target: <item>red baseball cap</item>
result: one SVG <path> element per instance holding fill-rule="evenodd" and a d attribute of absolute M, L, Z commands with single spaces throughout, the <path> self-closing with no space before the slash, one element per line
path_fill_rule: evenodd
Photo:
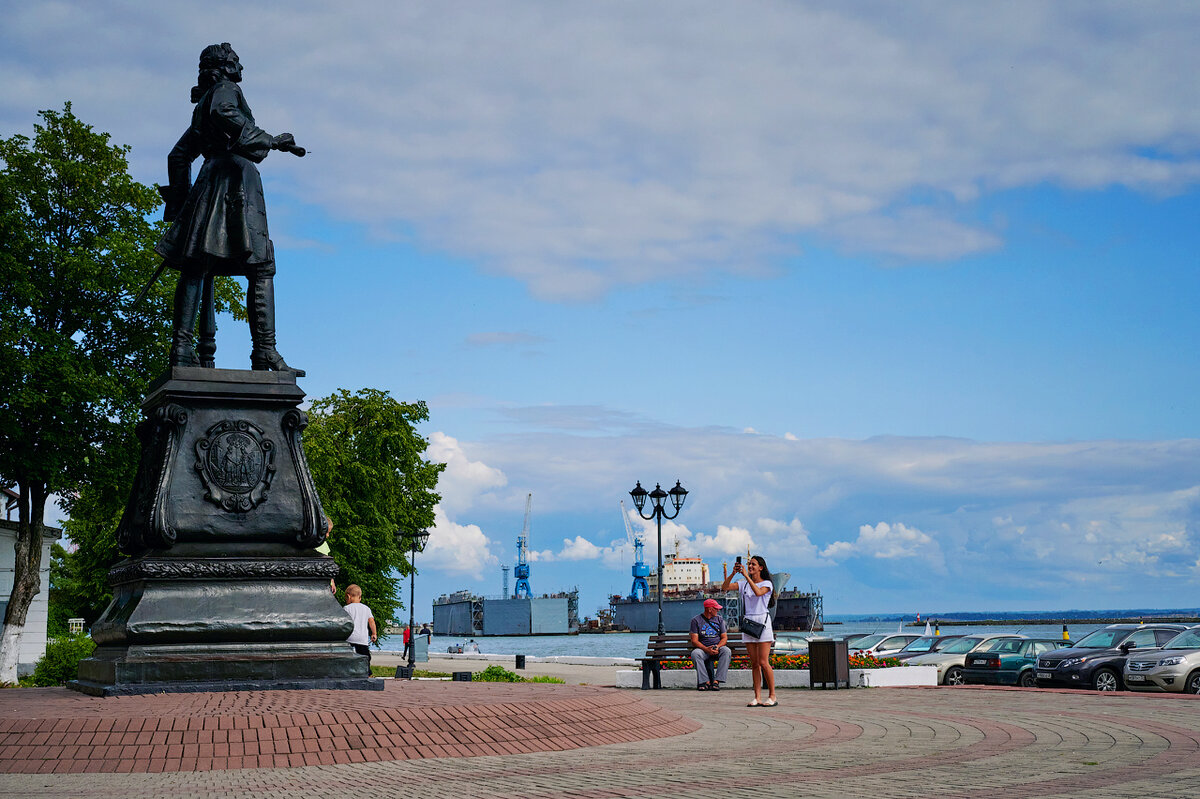
<path fill-rule="evenodd" d="M 707 608 L 722 609 L 723 606 L 713 599 L 706 599 L 703 603 L 703 607 Z"/>

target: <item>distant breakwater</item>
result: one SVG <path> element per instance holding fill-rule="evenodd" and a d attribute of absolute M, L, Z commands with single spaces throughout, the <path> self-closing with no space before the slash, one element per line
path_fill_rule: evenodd
<path fill-rule="evenodd" d="M 1168 616 L 1140 617 L 1080 618 L 1061 618 L 1057 619 L 1037 618 L 973 619 L 966 620 L 935 618 L 930 618 L 923 621 L 908 622 L 905 626 L 912 627 L 924 627 L 927 623 L 937 626 L 1017 626 L 1040 625 L 1079 625 L 1088 624 L 1103 625 L 1121 623 L 1161 623 L 1194 624 L 1200 623 L 1200 617 Z"/>

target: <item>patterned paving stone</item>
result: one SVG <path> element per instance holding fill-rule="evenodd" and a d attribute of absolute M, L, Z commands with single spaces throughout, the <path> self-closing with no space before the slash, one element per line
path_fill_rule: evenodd
<path fill-rule="evenodd" d="M 388 681 L 384 692 L 326 691 L 276 691 L 180 694 L 95 698 L 60 689 L 0 691 L 0 773 L 113 773 L 198 771 L 315 766 L 432 758 L 500 756 L 629 742 L 693 732 L 699 725 L 628 692 L 576 686 Z"/>
<path fill-rule="evenodd" d="M 86 747 L 132 747 L 138 754 L 122 773 L 0 774 L 0 796 L 239 796 L 352 795 L 356 797 L 664 797 L 685 793 L 750 791 L 757 797 L 975 797 L 992 794 L 1007 797 L 1192 797 L 1200 793 L 1200 707 L 1192 697 L 949 688 L 782 692 L 779 708 L 748 709 L 746 692 L 621 692 L 591 688 L 449 683 L 425 690 L 405 690 L 374 709 L 344 695 L 249 697 L 264 718 L 261 728 L 244 721 L 231 697 L 182 704 L 167 724 L 135 724 L 139 710 L 78 713 L 95 728 L 62 718 L 61 732 L 88 737 Z M 158 747 L 186 746 L 210 744 L 189 770 L 137 774 L 138 757 L 157 764 Z M 344 755 L 312 764 L 296 754 L 330 755 L 324 738 L 305 737 L 304 731 L 327 727 L 349 742 L 355 728 L 362 744 L 374 736 L 375 749 L 336 749 Z M 609 714 L 637 713 L 669 737 L 629 739 L 603 727 Z M 20 717 L 0 698 L 0 721 L 22 736 L 44 735 L 48 714 Z M 241 743 L 286 744 L 290 751 L 233 755 L 234 732 L 242 732 Z M 378 741 L 399 735 L 389 746 L 412 758 L 373 758 L 360 753 L 387 749 Z M 486 732 L 516 748 L 496 752 L 469 737 Z M 598 744 L 581 748 L 559 725 L 584 729 Z M 542 751 L 526 751 L 529 733 L 548 729 Z M 155 740 L 162 733 L 189 733 L 189 744 Z M 393 732 L 398 709 L 413 730 Z M 49 747 L 52 736 L 9 746 Z M 229 752 L 218 749 L 217 733 L 227 731 Z M 107 763 L 124 750 L 105 749 L 102 762 Z M 173 750 L 182 762 L 187 750 Z M 515 689 L 538 689 L 522 696 Z"/>

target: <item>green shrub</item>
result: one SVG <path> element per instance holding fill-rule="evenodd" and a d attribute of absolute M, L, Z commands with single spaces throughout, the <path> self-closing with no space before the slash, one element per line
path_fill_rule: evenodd
<path fill-rule="evenodd" d="M 48 643 L 45 656 L 36 665 L 29 684 L 40 687 L 61 685 L 77 677 L 79 662 L 90 655 L 96 647 L 89 635 L 81 635 L 52 638 Z"/>
<path fill-rule="evenodd" d="M 519 682 L 523 679 L 514 673 L 505 669 L 501 666 L 497 665 L 491 665 L 481 672 L 476 673 L 472 675 L 472 681 L 495 682 Z"/>
<path fill-rule="evenodd" d="M 498 665 L 492 665 L 483 671 L 472 674 L 472 681 L 495 682 L 553 683 L 563 685 L 565 681 L 559 678 L 548 676 L 537 676 L 526 678 L 509 671 Z"/>

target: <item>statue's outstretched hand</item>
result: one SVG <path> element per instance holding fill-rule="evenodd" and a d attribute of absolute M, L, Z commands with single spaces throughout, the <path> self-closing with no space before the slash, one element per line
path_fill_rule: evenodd
<path fill-rule="evenodd" d="M 272 149 L 289 152 L 299 157 L 303 157 L 306 153 L 306 149 L 296 144 L 293 135 L 289 133 L 284 133 L 277 136 L 272 137 Z"/>

